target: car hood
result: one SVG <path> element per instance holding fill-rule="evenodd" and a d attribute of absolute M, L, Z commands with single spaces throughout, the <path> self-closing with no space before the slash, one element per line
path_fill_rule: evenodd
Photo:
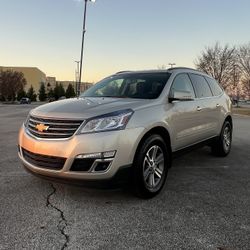
<path fill-rule="evenodd" d="M 153 106 L 152 105 L 153 100 L 122 98 L 92 98 L 87 97 L 83 98 L 75 98 L 57 101 L 40 106 L 36 108 L 31 111 L 31 115 L 46 117 L 72 119 L 85 119 L 117 111 L 121 110 L 130 109 L 135 110 L 149 106 Z"/>

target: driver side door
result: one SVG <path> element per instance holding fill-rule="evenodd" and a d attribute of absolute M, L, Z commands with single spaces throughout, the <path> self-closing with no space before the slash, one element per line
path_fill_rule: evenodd
<path fill-rule="evenodd" d="M 202 121 L 199 112 L 199 103 L 196 98 L 194 89 L 191 81 L 187 73 L 181 73 L 176 76 L 172 83 L 170 91 L 170 95 L 172 95 L 176 92 L 188 92 L 192 95 L 190 100 L 176 100 L 171 102 L 170 107 L 171 113 L 170 117 L 171 126 L 173 129 L 173 143 L 172 143 L 174 151 L 184 148 L 195 143 L 199 140 L 199 127 Z"/>

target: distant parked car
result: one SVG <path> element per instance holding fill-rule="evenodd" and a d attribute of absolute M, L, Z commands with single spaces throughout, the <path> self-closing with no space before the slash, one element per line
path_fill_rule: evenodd
<path fill-rule="evenodd" d="M 50 102 L 52 102 L 56 100 L 54 97 L 52 97 L 47 100 Z"/>
<path fill-rule="evenodd" d="M 31 102 L 32 101 L 28 98 L 23 97 L 22 99 L 21 97 L 20 104 L 30 104 Z"/>
<path fill-rule="evenodd" d="M 63 100 L 67 98 L 65 96 L 61 96 L 58 100 Z"/>

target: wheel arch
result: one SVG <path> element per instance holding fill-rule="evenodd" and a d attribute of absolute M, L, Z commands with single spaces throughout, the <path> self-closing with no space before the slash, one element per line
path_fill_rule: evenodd
<path fill-rule="evenodd" d="M 144 141 L 150 136 L 154 134 L 160 135 L 166 144 L 170 158 L 171 158 L 170 161 L 172 161 L 172 155 L 171 140 L 169 132 L 165 127 L 159 126 L 157 126 L 152 128 L 145 133 L 140 140 L 139 144 L 137 146 L 134 157 L 134 161 L 139 149 Z"/>
<path fill-rule="evenodd" d="M 232 130 L 233 128 L 233 120 L 231 115 L 230 115 L 226 116 L 224 123 L 226 121 L 228 121 L 230 123 Z"/>

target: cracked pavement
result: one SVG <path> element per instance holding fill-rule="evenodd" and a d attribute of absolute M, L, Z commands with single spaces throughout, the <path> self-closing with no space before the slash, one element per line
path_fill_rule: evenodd
<path fill-rule="evenodd" d="M 63 250 L 68 246 L 69 240 L 69 235 L 66 234 L 65 229 L 67 226 L 67 221 L 66 219 L 63 211 L 52 203 L 51 198 L 52 200 L 52 196 L 56 194 L 56 187 L 51 182 L 52 191 L 47 197 L 47 201 L 46 206 L 55 209 L 60 215 L 60 219 L 58 225 L 57 224 L 58 229 L 60 232 L 65 238 L 65 242 L 61 248 L 61 250 Z"/>
<path fill-rule="evenodd" d="M 234 122 L 235 126 L 232 151 L 228 158 L 216 158 L 211 155 L 209 149 L 205 147 L 188 154 L 177 159 L 173 162 L 173 167 L 169 172 L 166 187 L 160 195 L 150 200 L 140 200 L 128 192 L 120 189 L 114 190 L 87 189 L 82 187 L 49 182 L 26 173 L 18 160 L 16 147 L 18 130 L 30 109 L 36 105 L 0 105 L 0 195 L 0 250 L 11 249 L 146 249 L 225 249 L 229 250 L 240 249 L 250 249 L 250 149 L 250 118 L 235 116 Z"/>

